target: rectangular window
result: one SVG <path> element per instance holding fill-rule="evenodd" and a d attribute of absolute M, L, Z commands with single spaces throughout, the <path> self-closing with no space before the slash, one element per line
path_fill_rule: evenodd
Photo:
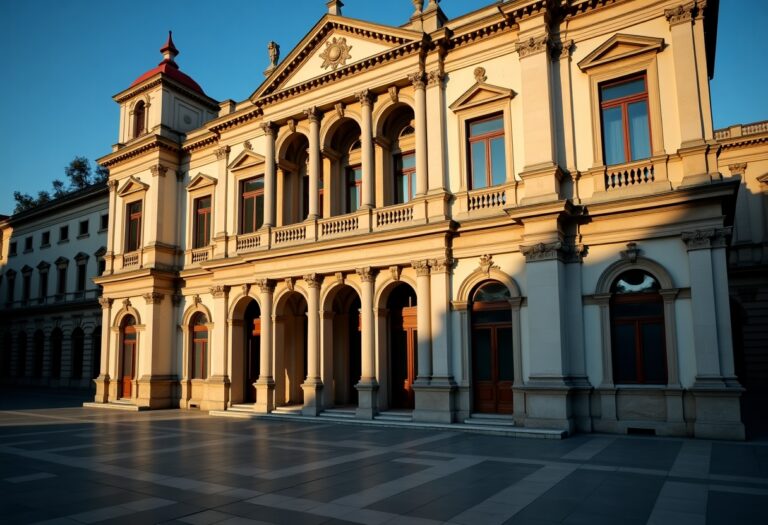
<path fill-rule="evenodd" d="M 39 302 L 44 303 L 48 294 L 48 270 L 44 271 L 41 271 L 39 275 L 39 292 L 40 290 L 39 297 Z"/>
<path fill-rule="evenodd" d="M 24 249 L 25 253 L 33 250 L 33 236 L 29 236 L 25 238 L 25 240 Z"/>
<path fill-rule="evenodd" d="M 208 347 L 208 332 L 206 326 L 195 326 L 193 332 L 193 338 L 192 379 L 206 379 L 206 358 Z"/>
<path fill-rule="evenodd" d="M 347 192 L 347 197 L 346 201 L 347 209 L 347 213 L 355 212 L 361 207 L 362 170 L 361 166 L 352 166 L 346 168 Z"/>
<path fill-rule="evenodd" d="M 30 297 L 31 289 L 31 273 L 24 273 L 22 279 L 22 301 L 25 302 L 29 301 Z"/>
<path fill-rule="evenodd" d="M 41 247 L 46 247 L 50 246 L 50 231 L 46 231 L 42 233 L 41 240 Z"/>
<path fill-rule="evenodd" d="M 141 238 L 142 212 L 142 201 L 136 201 L 131 203 L 127 204 L 126 211 L 126 216 L 127 220 L 126 225 L 126 243 L 125 252 L 131 252 L 136 251 L 140 248 Z"/>
<path fill-rule="evenodd" d="M 67 285 L 66 287 L 67 273 L 67 267 L 65 266 L 58 267 L 57 290 L 57 296 L 59 296 L 59 299 L 63 299 L 63 298 L 66 293 Z"/>
<path fill-rule="evenodd" d="M 394 155 L 394 175 L 395 203 L 398 204 L 409 202 L 416 195 L 415 154 L 412 152 Z"/>
<path fill-rule="evenodd" d="M 606 165 L 622 164 L 651 157 L 651 140 L 646 75 L 640 76 L 607 83 L 600 86 L 600 96 L 604 159 Z"/>
<path fill-rule="evenodd" d="M 476 189 L 503 184 L 506 180 L 506 157 L 503 118 L 500 114 L 489 118 L 468 123 L 470 189 Z"/>
<path fill-rule="evenodd" d="M 69 240 L 69 230 L 68 226 L 61 226 L 59 232 L 59 242 L 65 242 Z"/>
<path fill-rule="evenodd" d="M 77 281 L 76 286 L 77 286 L 76 290 L 79 292 L 84 292 L 86 287 L 86 276 L 87 264 L 79 264 L 77 267 Z"/>
<path fill-rule="evenodd" d="M 256 232 L 263 225 L 264 201 L 264 180 L 261 176 L 241 182 L 240 233 L 244 234 Z"/>
<path fill-rule="evenodd" d="M 78 235 L 81 236 L 85 236 L 89 234 L 89 222 L 88 220 L 84 220 L 79 222 L 79 231 Z"/>
<path fill-rule="evenodd" d="M 108 228 L 109 221 L 109 217 L 108 214 L 102 214 L 100 217 L 100 231 L 106 231 Z"/>
<path fill-rule="evenodd" d="M 193 248 L 201 248 L 207 246 L 210 242 L 211 214 L 211 197 L 207 196 L 194 200 L 194 211 L 195 215 L 194 219 Z"/>
<path fill-rule="evenodd" d="M 18 242 L 14 241 L 9 243 L 9 256 L 16 256 L 17 254 L 17 243 Z"/>

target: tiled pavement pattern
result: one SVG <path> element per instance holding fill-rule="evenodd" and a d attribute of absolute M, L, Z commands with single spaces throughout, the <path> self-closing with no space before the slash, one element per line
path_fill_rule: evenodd
<path fill-rule="evenodd" d="M 453 432 L 316 423 L 244 420 L 212 417 L 197 412 L 165 411 L 133 413 L 66 407 L 66 402 L 27 402 L 22 406 L 9 401 L 7 391 L 0 391 L 0 523 L 77 523 L 292 524 L 559 524 L 768 524 L 768 442 L 739 443 L 641 437 L 581 435 L 558 441 L 501 437 Z"/>

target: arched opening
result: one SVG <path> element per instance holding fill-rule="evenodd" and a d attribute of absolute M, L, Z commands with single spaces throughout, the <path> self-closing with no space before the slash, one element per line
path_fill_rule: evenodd
<path fill-rule="evenodd" d="M 27 336 L 26 332 L 22 331 L 17 335 L 17 353 L 16 376 L 19 377 L 24 377 L 26 372 L 26 365 L 27 343 Z"/>
<path fill-rule="evenodd" d="M 119 398 L 131 398 L 132 394 L 132 386 L 136 371 L 137 343 L 138 336 L 136 328 L 136 321 L 133 316 L 127 315 L 123 320 L 120 326 L 121 355 L 120 366 Z"/>
<path fill-rule="evenodd" d="M 71 374 L 72 379 L 79 380 L 83 378 L 83 370 L 85 346 L 85 334 L 82 328 L 78 327 L 73 330 L 71 337 L 71 350 L 72 354 L 71 367 L 72 365 Z"/>
<path fill-rule="evenodd" d="M 208 324 L 208 320 L 205 314 L 199 312 L 193 316 L 189 327 L 190 331 L 189 338 L 191 344 L 190 353 L 190 375 L 191 379 L 206 379 L 208 374 L 209 337 Z"/>
<path fill-rule="evenodd" d="M 307 374 L 307 303 L 303 295 L 297 292 L 290 292 L 281 298 L 276 308 L 275 339 L 275 406 L 303 404 L 303 391 L 301 386 Z"/>
<path fill-rule="evenodd" d="M 133 138 L 138 137 L 143 134 L 145 129 L 146 123 L 146 107 L 144 101 L 140 101 L 134 106 L 133 125 Z"/>
<path fill-rule="evenodd" d="M 44 350 L 45 336 L 42 330 L 36 330 L 33 336 L 33 372 L 32 374 L 34 378 L 41 378 L 43 373 Z"/>
<path fill-rule="evenodd" d="M 624 272 L 615 279 L 611 287 L 612 294 L 610 307 L 614 382 L 618 384 L 667 384 L 667 366 L 663 299 L 659 292 L 661 286 L 656 278 L 644 270 L 635 269 Z"/>
<path fill-rule="evenodd" d="M 282 176 L 280 180 L 282 199 L 278 199 L 278 209 L 279 225 L 286 225 L 301 222 L 307 218 L 309 210 L 308 154 L 309 143 L 307 137 L 300 133 L 294 133 L 285 144 L 279 161 L 279 165 Z"/>
<path fill-rule="evenodd" d="M 332 332 L 330 336 L 332 349 L 333 391 L 333 405 L 338 406 L 356 406 L 358 402 L 358 393 L 355 387 L 361 377 L 361 322 L 360 315 L 361 301 L 355 290 L 347 285 L 343 285 L 335 293 L 331 302 L 332 317 L 329 324 Z"/>
<path fill-rule="evenodd" d="M 61 377 L 61 367 L 63 347 L 63 332 L 59 327 L 53 329 L 50 336 L 51 352 L 51 377 L 57 379 Z M 73 353 L 75 350 L 75 345 L 73 339 Z M 75 372 L 73 369 L 73 375 Z"/>
<path fill-rule="evenodd" d="M 383 185 L 386 205 L 406 203 L 413 199 L 416 193 L 415 127 L 414 120 L 414 113 L 411 107 L 400 102 L 392 108 L 384 121 L 382 128 L 382 136 L 386 139 L 383 143 L 383 172 L 384 176 Z"/>
<path fill-rule="evenodd" d="M 511 308 L 510 304 L 511 296 L 509 289 L 503 284 L 497 281 L 487 281 L 478 285 L 471 297 L 471 345 L 470 349 L 473 405 L 473 411 L 479 413 L 494 413 L 509 414 L 513 413 L 514 358 Z"/>
<path fill-rule="evenodd" d="M 389 406 L 394 409 L 413 409 L 415 405 L 415 397 L 413 387 L 417 372 L 417 330 L 416 293 L 410 286 L 404 283 L 399 283 L 391 291 L 387 299 L 388 323 L 388 345 L 390 378 L 389 391 L 390 395 Z"/>
<path fill-rule="evenodd" d="M 355 212 L 359 209 L 362 203 L 362 178 L 361 131 L 357 122 L 349 118 L 344 118 L 336 124 L 336 129 L 330 141 L 330 150 L 333 160 L 331 164 L 331 177 L 333 189 L 331 197 L 331 207 L 332 215 L 337 215 Z"/>
<path fill-rule="evenodd" d="M 102 327 L 99 325 L 94 328 L 91 337 L 91 345 L 92 349 L 91 356 L 91 378 L 94 379 L 98 377 L 100 373 L 101 361 L 101 333 Z"/>

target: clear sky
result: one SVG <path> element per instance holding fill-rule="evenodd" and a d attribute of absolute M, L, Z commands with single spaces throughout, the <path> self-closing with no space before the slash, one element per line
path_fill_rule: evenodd
<path fill-rule="evenodd" d="M 261 83 L 268 60 L 266 45 L 272 39 L 280 44 L 283 58 L 326 11 L 325 0 L 225 0 L 213 3 L 208 0 L 135 0 L 129 3 L 112 0 L 0 0 L 0 167 L 0 214 L 13 212 L 13 190 L 34 194 L 49 189 L 53 178 L 64 178 L 63 169 L 74 156 L 85 156 L 93 160 L 110 152 L 111 145 L 117 141 L 118 105 L 110 98 L 162 59 L 159 50 L 171 28 L 180 54 L 177 60 L 182 70 L 194 78 L 213 99 L 242 101 Z M 768 19 L 768 0 L 721 0 L 715 72 L 711 85 L 715 128 L 768 119 L 768 56 L 764 48 Z M 410 0 L 346 0 L 343 15 L 396 26 L 405 23 L 414 9 Z M 489 0 L 443 0 L 441 6 L 450 19 L 492 2 Z"/>

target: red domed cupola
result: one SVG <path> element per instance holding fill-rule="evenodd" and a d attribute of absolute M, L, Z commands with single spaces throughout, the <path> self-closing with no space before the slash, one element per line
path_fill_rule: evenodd
<path fill-rule="evenodd" d="M 201 87 L 190 77 L 181 71 L 175 61 L 175 58 L 179 53 L 172 40 L 172 33 L 170 30 L 167 42 L 161 47 L 160 51 L 163 55 L 163 60 L 154 68 L 141 75 L 132 83 L 130 87 L 134 87 L 151 78 L 158 74 L 162 74 L 175 81 L 187 88 L 203 95 L 205 94 Z"/>

